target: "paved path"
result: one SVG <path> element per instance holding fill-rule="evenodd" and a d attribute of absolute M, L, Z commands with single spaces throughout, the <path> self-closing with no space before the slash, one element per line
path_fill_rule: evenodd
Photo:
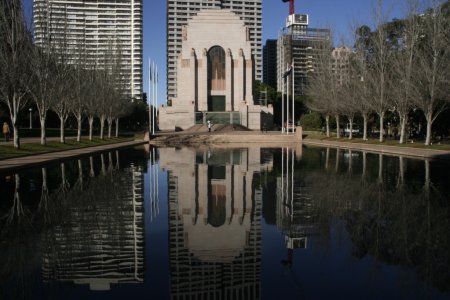
<path fill-rule="evenodd" d="M 128 141 L 130 142 L 125 142 L 103 145 L 70 150 L 59 151 L 55 152 L 12 158 L 0 160 L 0 171 L 11 169 L 17 169 L 37 165 L 43 164 L 47 163 L 51 161 L 64 160 L 64 159 L 76 157 L 97 152 L 107 151 L 107 150 L 130 147 L 140 145 L 148 142 L 140 141 Z"/>

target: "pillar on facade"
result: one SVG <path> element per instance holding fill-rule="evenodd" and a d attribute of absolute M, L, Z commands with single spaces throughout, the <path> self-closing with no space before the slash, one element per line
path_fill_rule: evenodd
<path fill-rule="evenodd" d="M 235 84 L 234 88 L 236 97 L 234 99 L 239 103 L 245 100 L 244 95 L 244 79 L 245 61 L 244 54 L 242 49 L 240 49 L 238 55 L 237 64 L 235 67 Z"/>
<path fill-rule="evenodd" d="M 232 69 L 233 71 L 232 64 L 232 54 L 230 49 L 228 48 L 226 52 L 226 104 L 226 111 L 230 111 L 234 110 L 234 104 L 232 92 L 233 88 L 233 78 Z"/>
<path fill-rule="evenodd" d="M 190 62 L 190 77 L 192 78 L 196 78 L 196 56 L 195 49 L 193 48 L 191 49 Z M 197 98 L 197 90 L 196 81 L 194 80 L 191 81 L 190 94 L 190 99 L 191 101 L 194 106 Z"/>
<path fill-rule="evenodd" d="M 252 89 L 253 85 L 253 63 L 252 59 L 248 59 L 246 60 L 245 61 L 245 90 L 246 88 L 245 95 L 245 99 L 247 104 L 253 104 L 253 93 Z"/>
<path fill-rule="evenodd" d="M 208 62 L 207 55 L 207 49 L 205 48 L 202 53 L 201 62 L 199 59 L 198 64 L 198 82 L 197 80 L 198 88 L 198 111 L 207 111 L 208 109 L 208 101 L 207 91 L 208 87 L 207 76 L 207 66 Z"/>

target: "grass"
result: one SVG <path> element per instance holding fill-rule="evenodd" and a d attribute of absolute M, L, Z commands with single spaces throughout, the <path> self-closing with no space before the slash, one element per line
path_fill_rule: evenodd
<path fill-rule="evenodd" d="M 351 139 L 351 140 L 346 137 L 343 137 L 338 139 L 335 134 L 328 138 L 319 131 L 304 131 L 304 135 L 306 135 L 308 139 L 314 139 L 319 140 L 341 142 L 356 143 L 378 145 L 393 146 L 404 147 L 425 149 L 440 150 L 450 150 L 450 144 L 448 140 L 444 143 L 438 144 L 435 141 L 432 145 L 426 146 L 423 141 L 414 141 L 413 143 L 409 142 L 403 144 L 399 144 L 398 140 L 387 139 L 383 142 L 379 142 L 378 138 L 369 138 L 369 140 L 364 140 L 359 137 Z"/>
<path fill-rule="evenodd" d="M 20 149 L 16 149 L 12 144 L 4 145 L 0 145 L 0 159 L 3 159 L 38 154 L 53 152 L 83 148 L 97 146 L 101 145 L 118 143 L 123 142 L 135 140 L 137 138 L 133 135 L 132 137 L 106 138 L 102 140 L 98 138 L 95 138 L 91 141 L 85 138 L 78 142 L 74 139 L 66 139 L 66 143 L 63 144 L 57 141 L 53 141 L 47 142 L 47 145 L 42 145 L 39 143 L 22 143 Z"/>

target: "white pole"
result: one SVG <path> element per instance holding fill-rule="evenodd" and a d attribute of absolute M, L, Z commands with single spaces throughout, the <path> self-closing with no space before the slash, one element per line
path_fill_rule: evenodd
<path fill-rule="evenodd" d="M 292 60 L 292 94 L 292 120 L 294 128 L 295 128 L 295 118 L 294 111 L 295 105 L 294 101 L 295 95 L 295 88 L 294 90 L 295 84 L 295 77 L 294 73 L 295 71 L 294 64 L 294 60 Z M 294 130 L 293 133 L 294 135 Z"/>
<path fill-rule="evenodd" d="M 288 128 L 287 128 L 289 117 L 289 80 L 291 76 L 288 75 L 286 79 L 287 84 L 286 85 L 286 95 L 287 93 L 286 102 L 286 134 L 289 134 Z"/>
<path fill-rule="evenodd" d="M 150 62 L 151 61 L 149 57 L 148 62 L 148 91 L 147 95 L 148 113 L 148 131 L 149 141 L 150 139 L 150 134 L 152 131 L 152 113 L 150 109 L 151 107 L 150 103 L 151 99 L 151 93 L 150 93 L 152 89 L 151 80 L 152 82 L 152 66 Z"/>
<path fill-rule="evenodd" d="M 152 92 L 152 134 L 154 134 L 154 111 L 155 93 L 155 64 L 153 60 L 152 65 L 152 83 L 153 87 Z"/>
<path fill-rule="evenodd" d="M 292 148 L 291 157 L 291 194 L 292 212 L 292 217 L 294 213 L 293 203 L 294 195 L 294 148 Z"/>
<path fill-rule="evenodd" d="M 158 68 L 156 64 L 155 84 L 155 88 L 156 92 L 155 93 L 155 115 L 154 128 L 156 123 L 156 118 L 158 114 Z"/>

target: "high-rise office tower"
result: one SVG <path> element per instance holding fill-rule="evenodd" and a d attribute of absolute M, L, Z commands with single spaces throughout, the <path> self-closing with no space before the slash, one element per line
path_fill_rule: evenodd
<path fill-rule="evenodd" d="M 274 88 L 278 87 L 277 86 L 277 40 L 273 39 L 268 39 L 263 47 L 263 82 Z"/>
<path fill-rule="evenodd" d="M 182 27 L 186 25 L 191 18 L 201 9 L 218 8 L 228 9 L 240 16 L 249 30 L 255 69 L 255 79 L 262 80 L 262 51 L 261 47 L 262 31 L 262 0 L 249 0 L 245 1 L 227 0 L 185 0 L 181 1 L 175 0 L 168 0 L 167 5 L 167 96 L 169 100 L 177 96 L 177 58 L 181 50 L 182 38 Z"/>
<path fill-rule="evenodd" d="M 121 64 L 123 71 L 123 83 L 126 88 L 128 96 L 138 99 L 142 98 L 142 44 L 143 40 L 142 29 L 142 0 L 123 0 L 119 1 L 105 0 L 86 1 L 82 0 L 33 0 L 33 17 L 35 44 L 41 47 L 50 43 L 54 46 L 61 47 L 70 55 L 73 63 L 83 53 L 88 65 L 101 65 L 107 59 L 113 47 L 115 53 L 120 53 Z"/>
<path fill-rule="evenodd" d="M 319 51 L 331 51 L 331 35 L 329 29 L 309 28 L 309 16 L 305 14 L 292 14 L 287 17 L 286 22 L 286 26 L 280 31 L 277 44 L 277 90 L 282 92 L 285 85 L 283 79 L 283 75 L 290 66 L 293 66 L 294 76 L 289 76 L 286 83 L 287 88 L 290 92 L 292 88 L 292 77 L 294 77 L 295 95 L 304 95 L 308 84 L 308 74 L 315 71 L 317 62 L 316 59 Z"/>

